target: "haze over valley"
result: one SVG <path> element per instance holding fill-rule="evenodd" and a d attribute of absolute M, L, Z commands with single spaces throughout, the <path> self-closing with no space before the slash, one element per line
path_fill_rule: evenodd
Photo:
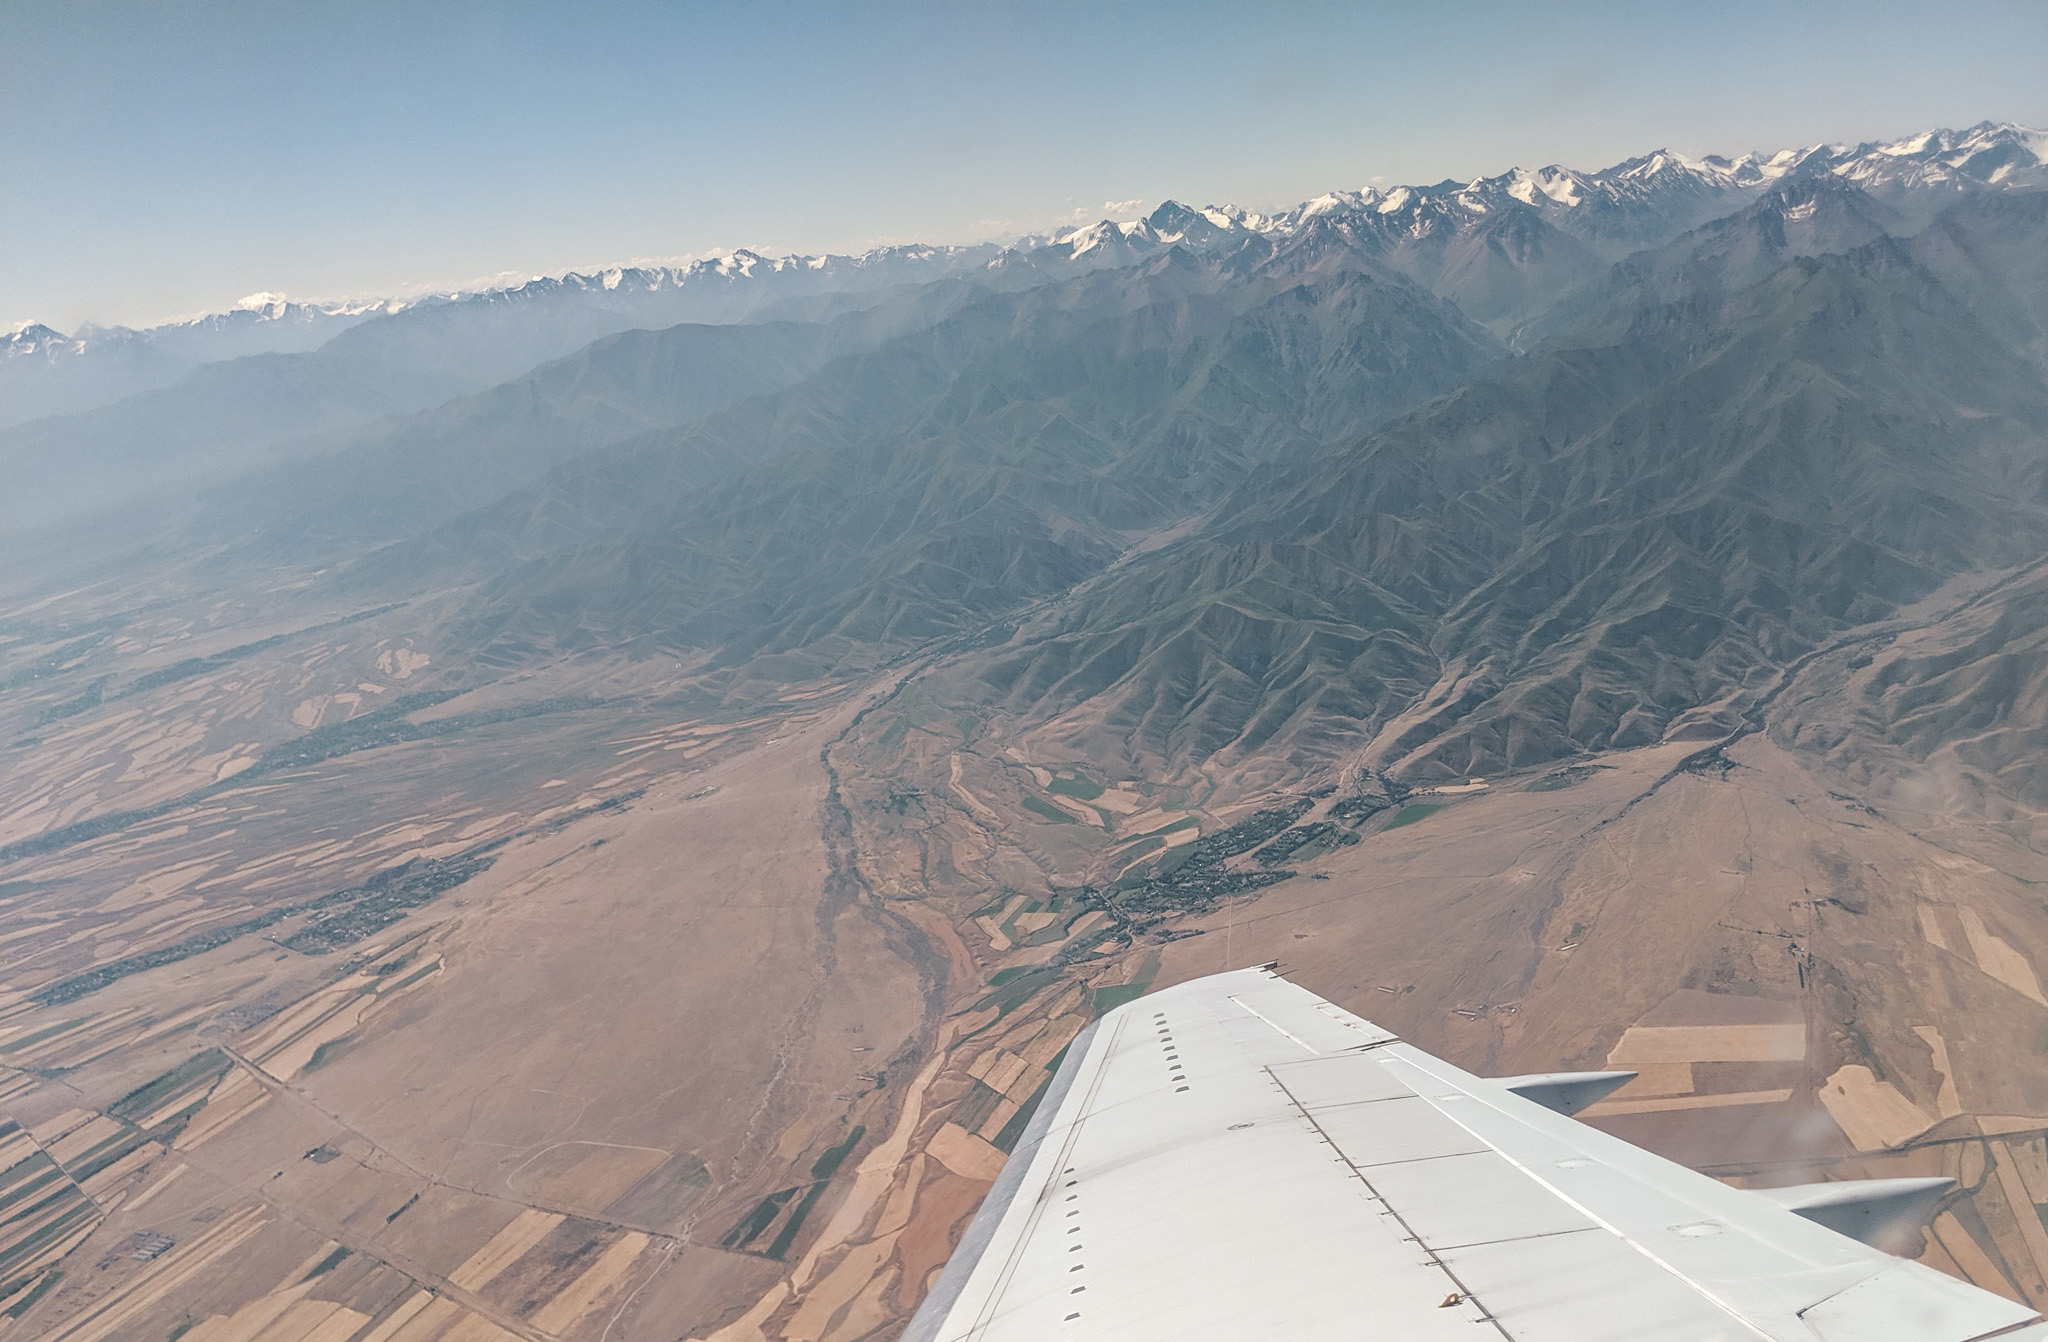
<path fill-rule="evenodd" d="M 424 1342 L 473 1338 L 848 1342 L 895 1337 L 965 1227 L 1071 1040 L 1097 1015 L 1156 986 L 1260 963 L 1471 1071 L 1638 1070 L 1587 1122 L 1741 1185 L 1932 1173 L 1959 1181 L 1916 1248 L 1921 1262 L 2042 1308 L 2048 1293 L 2048 132 L 1992 121 L 1898 138 L 1337 191 L 1274 213 L 1173 202 L 1004 244 L 891 245 L 853 256 L 730 255 L 374 303 L 302 304 L 265 293 L 225 313 L 146 329 L 19 327 L 0 346 L 0 1333 L 24 1338 Z"/>

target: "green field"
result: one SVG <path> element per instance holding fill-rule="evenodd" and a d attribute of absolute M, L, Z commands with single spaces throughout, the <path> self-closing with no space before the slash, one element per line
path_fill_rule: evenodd
<path fill-rule="evenodd" d="M 1050 803 L 1030 794 L 1025 794 L 1022 798 L 1022 805 L 1029 811 L 1049 821 L 1060 823 L 1078 823 L 1076 818 Z"/>

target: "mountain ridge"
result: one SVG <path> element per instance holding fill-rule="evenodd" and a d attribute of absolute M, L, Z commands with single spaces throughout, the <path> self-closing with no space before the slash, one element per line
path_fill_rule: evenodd
<path fill-rule="evenodd" d="M 1459 181 L 1332 191 L 1269 215 L 1226 204 L 1192 207 L 1167 198 L 1141 223 L 1154 231 L 1150 241 L 1183 241 L 1184 228 L 1166 238 L 1159 215 L 1205 221 L 1217 230 L 1291 231 L 1317 215 L 1340 212 L 1398 214 L 1488 205 L 1501 200 L 1569 212 L 1591 202 L 1596 210 L 1662 209 L 1653 199 L 1658 185 L 1682 180 L 1690 192 L 1710 185 L 1733 189 L 1762 187 L 1790 173 L 1822 170 L 1848 177 L 1867 188 L 1943 186 L 1955 190 L 2042 184 L 2048 131 L 1988 120 L 1961 130 L 1937 128 L 1890 141 L 1843 142 L 1726 157 L 1712 153 L 1695 159 L 1661 148 L 1591 172 L 1552 164 Z M 1130 237 L 1136 226 L 1106 219 L 1044 234 L 1026 233 L 1011 244 L 890 244 L 859 253 L 768 255 L 742 247 L 679 265 L 619 265 L 541 275 L 510 285 L 434 291 L 419 297 L 297 302 L 272 293 L 252 295 L 230 309 L 141 328 L 84 326 L 69 335 L 28 319 L 0 337 L 0 358 L 82 353 L 95 342 L 147 340 L 243 321 L 245 314 L 271 321 L 376 315 L 441 304 L 519 302 L 567 291 L 646 291 L 792 275 L 873 271 L 895 264 L 1000 262 L 1003 253 L 1059 246 L 1084 255 L 1113 228 Z"/>

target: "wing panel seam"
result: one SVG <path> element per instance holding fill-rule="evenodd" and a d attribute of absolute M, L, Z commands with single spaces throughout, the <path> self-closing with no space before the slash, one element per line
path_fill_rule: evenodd
<path fill-rule="evenodd" d="M 1526 1164 L 1461 1121 L 1452 1113 L 1432 1104 L 1438 1113 L 1483 1142 L 1504 1160 L 1561 1201 L 1584 1215 L 1649 1261 L 1713 1304 L 1756 1336 L 1769 1342 L 1770 1333 L 1722 1298 L 1719 1294 L 1668 1262 L 1648 1246 L 1546 1179 Z M 1477 1100 L 1498 1112 L 1504 1112 L 1481 1096 L 1457 1087 L 1459 1094 Z M 1407 1063 L 1411 1069 L 1430 1077 L 1426 1069 Z M 1439 1084 L 1453 1084 L 1431 1076 Z"/>
<path fill-rule="evenodd" d="M 1301 1047 L 1313 1056 L 1324 1056 L 1319 1050 L 1257 1010 L 1239 996 L 1232 994 L 1228 999 L 1249 1014 L 1280 1034 Z"/>
<path fill-rule="evenodd" d="M 1515 1342 L 1514 1336 L 1481 1297 L 1472 1291 L 1434 1247 L 1426 1241 L 1400 1211 L 1388 1202 L 1364 1172 L 1331 1136 L 1270 1067 L 1263 1069 L 1281 1089 L 1295 1108 L 1333 1150 L 1352 1173 L 1366 1188 L 1372 1197 L 1400 1226 L 1411 1241 L 1417 1245 L 1456 1288 L 1462 1297 L 1477 1306 L 1484 1318 L 1509 1342 Z"/>
<path fill-rule="evenodd" d="M 1498 1238 L 1469 1240 L 1441 1245 L 1445 1252 L 1506 1243 L 1514 1243 L 1572 1235 L 1603 1233 L 1604 1228 L 1596 1225 L 1585 1226 L 1515 1235 L 1504 1235 Z"/>

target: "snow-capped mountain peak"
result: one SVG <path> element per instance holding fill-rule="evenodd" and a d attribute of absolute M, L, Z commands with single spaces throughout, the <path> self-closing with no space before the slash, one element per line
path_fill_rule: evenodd
<path fill-rule="evenodd" d="M 1889 143 L 1867 143 L 1837 152 L 1830 170 L 1871 190 L 1897 187 L 1961 191 L 2048 185 L 2044 159 L 2048 159 L 2048 131 L 2030 129 L 2010 123 L 1985 121 L 1963 130 L 1934 130 Z"/>
<path fill-rule="evenodd" d="M 1512 179 L 1506 189 L 1507 194 L 1525 204 L 1535 205 L 1538 193 L 1555 204 L 1569 208 L 1578 205 L 1584 187 L 1578 174 L 1555 164 L 1534 171 L 1518 168 L 1507 175 Z"/>
<path fill-rule="evenodd" d="M 265 318 L 275 320 L 285 315 L 291 306 L 283 294 L 266 291 L 246 296 L 233 305 L 232 312 L 250 312 Z"/>
<path fill-rule="evenodd" d="M 1926 208 L 1904 210 L 1905 217 L 1924 216 L 1957 193 L 2048 185 L 2048 131 L 1988 121 L 1960 130 L 1929 130 L 1892 141 L 1819 145 L 1698 159 L 1663 148 L 1591 173 L 1554 164 L 1461 181 L 1332 191 L 1271 215 L 1229 205 L 1195 207 L 1167 200 L 1141 221 L 1104 220 L 999 246 L 890 245 L 856 255 L 768 256 L 743 248 L 680 265 L 624 266 L 535 277 L 522 283 L 406 299 L 340 303 L 297 303 L 273 291 L 250 294 L 224 312 L 142 330 L 85 327 L 69 336 L 30 322 L 0 340 L 0 357 L 75 353 L 114 342 L 177 342 L 247 322 L 327 329 L 426 303 L 503 303 L 568 291 L 647 294 L 701 285 L 728 286 L 769 280 L 831 284 L 859 275 L 926 277 L 982 266 L 999 268 L 1031 255 L 1092 268 L 1175 244 L 1201 252 L 1260 237 L 1276 243 L 1309 229 L 1331 226 L 1417 240 L 1445 229 L 1487 228 L 1529 212 L 1612 258 L 1662 240 L 1747 201 L 1779 182 L 1804 174 L 1829 174 L 1853 183 L 1889 207 L 1918 199 Z"/>
<path fill-rule="evenodd" d="M 34 354 L 51 354 L 71 349 L 76 343 L 70 338 L 40 322 L 22 322 L 12 328 L 0 342 L 0 357 L 24 356 Z"/>

